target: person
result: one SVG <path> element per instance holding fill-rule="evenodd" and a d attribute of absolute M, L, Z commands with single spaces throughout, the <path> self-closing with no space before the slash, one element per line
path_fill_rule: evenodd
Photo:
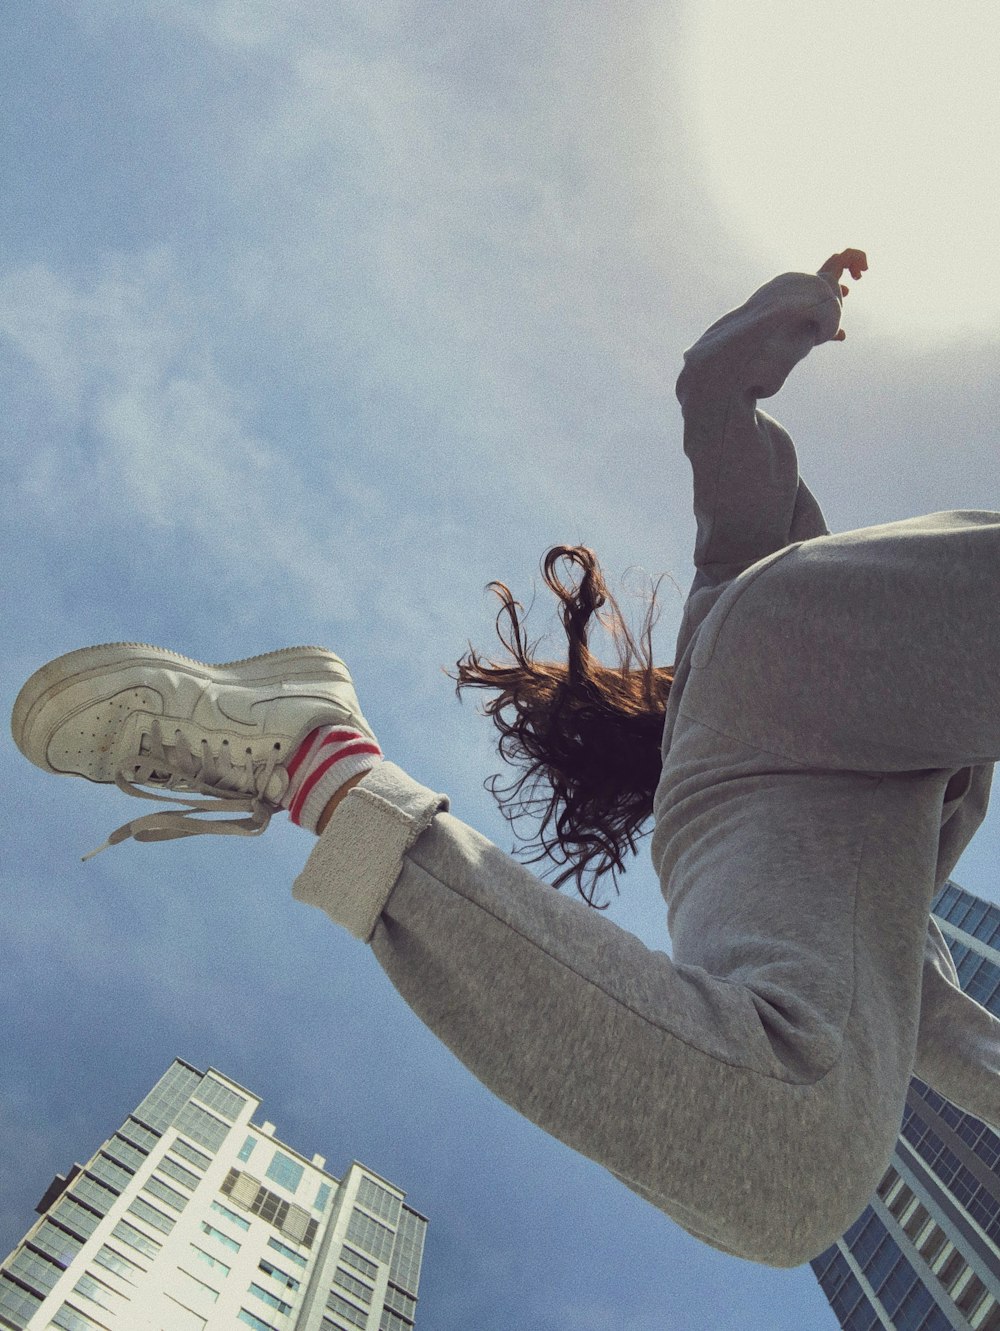
<path fill-rule="evenodd" d="M 999 513 L 949 511 L 832 536 L 799 471 L 790 436 L 759 407 L 815 345 L 839 340 L 845 272 L 858 281 L 868 264 L 862 251 L 846 249 L 813 274 L 785 273 L 712 325 L 686 354 L 677 387 L 694 481 L 696 567 L 671 668 L 624 650 L 621 670 L 599 666 L 587 647 L 587 623 L 608 599 L 595 559 L 585 547 L 558 547 L 546 575 L 562 601 L 569 662 L 533 661 L 508 596 L 513 663 L 460 662 L 459 686 L 495 687 L 508 712 L 502 753 L 551 788 L 548 847 L 595 872 L 613 869 L 652 813 L 652 857 L 666 899 L 672 959 L 546 883 L 449 812 L 449 802 L 384 758 L 340 658 L 320 648 L 295 648 L 213 667 L 155 647 L 117 644 L 74 651 L 40 668 L 14 704 L 13 735 L 26 757 L 47 771 L 86 777 L 150 799 L 170 789 L 187 807 L 140 817 L 110 837 L 150 841 L 202 832 L 258 834 L 279 807 L 320 835 L 292 891 L 366 942 L 405 1001 L 482 1083 L 544 1130 L 595 1161 L 707 1244 L 768 1266 L 797 1266 L 826 1249 L 862 1212 L 889 1163 L 913 1073 L 1000 1130 L 1000 1022 L 963 993 L 929 905 L 984 816 L 1000 735 Z M 553 571 L 560 557 L 584 570 L 578 589 L 567 588 Z"/>

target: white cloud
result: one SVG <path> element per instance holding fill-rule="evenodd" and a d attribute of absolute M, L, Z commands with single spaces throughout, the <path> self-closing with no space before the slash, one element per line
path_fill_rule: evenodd
<path fill-rule="evenodd" d="M 349 617 L 355 610 L 345 579 L 328 551 L 318 559 L 310 524 L 315 508 L 300 476 L 245 423 L 239 402 L 214 365 L 209 337 L 198 327 L 170 253 L 162 251 L 114 260 L 95 278 L 69 278 L 41 265 L 6 273 L 0 283 L 0 335 L 17 350 L 49 394 L 61 420 L 42 455 L 34 454 L 22 476 L 25 487 L 38 498 L 41 486 L 52 515 L 101 529 L 107 524 L 127 524 L 139 535 L 150 527 L 175 530 L 180 541 L 196 539 L 216 563 L 215 573 L 240 576 L 246 583 L 262 575 L 296 589 L 294 595 L 330 606 L 330 585 L 341 590 L 336 615 Z"/>

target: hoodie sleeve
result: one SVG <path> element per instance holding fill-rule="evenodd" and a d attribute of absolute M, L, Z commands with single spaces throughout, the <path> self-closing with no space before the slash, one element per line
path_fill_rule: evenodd
<path fill-rule="evenodd" d="M 779 391 L 793 367 L 816 345 L 833 339 L 838 329 L 842 302 L 838 284 L 820 275 L 788 273 L 762 286 L 747 302 L 714 323 L 686 353 L 676 389 L 684 420 L 684 450 L 692 465 L 697 532 L 694 560 L 697 572 L 693 590 L 724 584 L 759 560 L 793 542 L 828 534 L 820 507 L 799 475 L 795 450 L 789 434 L 756 404 Z"/>

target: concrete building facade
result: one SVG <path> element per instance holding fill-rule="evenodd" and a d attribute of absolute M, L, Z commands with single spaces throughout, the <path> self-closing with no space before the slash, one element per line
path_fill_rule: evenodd
<path fill-rule="evenodd" d="M 340 1179 L 328 1172 L 322 1155 L 305 1156 L 276 1139 L 274 1124 L 253 1122 L 261 1104 L 257 1096 L 214 1069 L 204 1072 L 177 1058 L 150 1092 L 86 1163 L 56 1177 L 37 1207 L 40 1217 L 0 1268 L 0 1327 L 23 1331 L 237 1331 L 412 1331 L 427 1219 L 405 1204 L 405 1193 L 356 1161 Z"/>

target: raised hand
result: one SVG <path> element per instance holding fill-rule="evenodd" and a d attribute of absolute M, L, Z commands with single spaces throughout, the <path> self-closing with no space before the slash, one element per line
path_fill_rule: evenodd
<path fill-rule="evenodd" d="M 838 283 L 842 296 L 847 297 L 850 289 L 839 281 L 842 274 L 847 270 L 855 281 L 859 280 L 868 267 L 867 257 L 864 251 L 852 247 L 831 256 L 821 267 L 819 275 L 827 276 Z M 841 328 L 832 340 L 841 341 L 846 339 L 846 332 Z"/>

